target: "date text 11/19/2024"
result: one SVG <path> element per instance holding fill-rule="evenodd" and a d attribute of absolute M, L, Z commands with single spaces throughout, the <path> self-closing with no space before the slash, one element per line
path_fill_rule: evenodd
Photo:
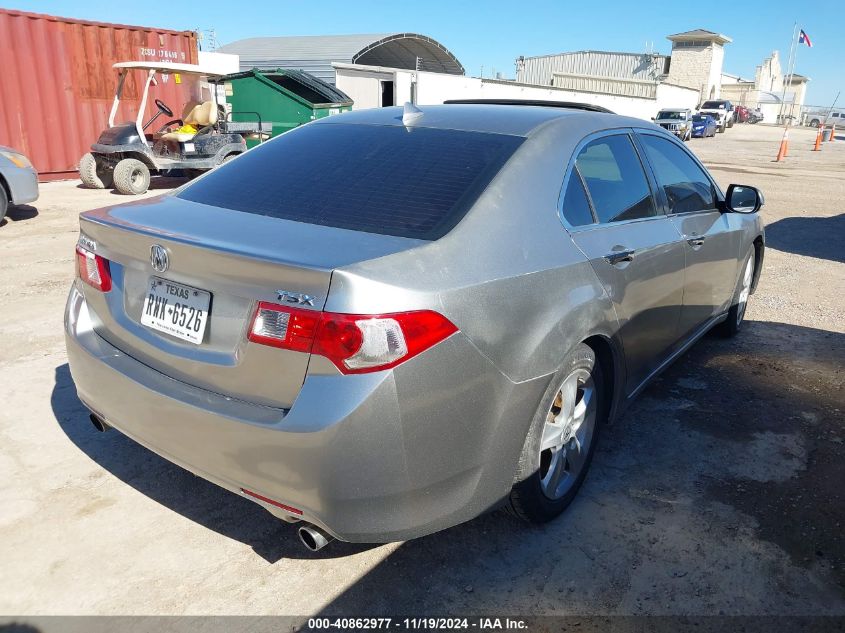
<path fill-rule="evenodd" d="M 464 630 L 524 630 L 529 627 L 524 619 L 514 618 L 484 617 L 466 618 L 431 617 L 393 618 L 383 617 L 372 618 L 359 617 L 357 618 L 312 618 L 308 620 L 307 630 L 365 630 L 369 629 L 434 630 L 443 630 L 447 629 Z"/>

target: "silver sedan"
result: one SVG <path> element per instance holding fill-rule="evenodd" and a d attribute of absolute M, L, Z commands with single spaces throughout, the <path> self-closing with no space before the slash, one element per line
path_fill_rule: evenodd
<path fill-rule="evenodd" d="M 738 333 L 763 260 L 762 195 L 753 187 L 733 185 L 725 193 L 680 141 L 654 124 L 576 106 L 456 104 L 360 111 L 319 120 L 265 143 L 168 196 L 84 213 L 77 248 L 78 276 L 70 291 L 65 322 L 69 362 L 76 387 L 98 431 L 113 427 L 176 463 L 262 506 L 284 520 L 300 523 L 300 538 L 314 550 L 332 540 L 383 542 L 427 535 L 500 506 L 531 522 L 546 522 L 564 511 L 585 479 L 602 426 L 616 419 L 647 383 L 714 326 L 728 336 Z"/>
<path fill-rule="evenodd" d="M 22 204 L 35 201 L 38 197 L 38 186 L 37 173 L 28 158 L 19 152 L 4 146 L 0 146 L 0 224 L 6 215 L 9 206 Z"/>

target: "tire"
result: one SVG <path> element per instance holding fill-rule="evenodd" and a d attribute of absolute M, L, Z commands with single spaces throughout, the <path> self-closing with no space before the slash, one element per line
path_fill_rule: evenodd
<path fill-rule="evenodd" d="M 721 124 L 723 125 L 719 126 L 718 131 L 720 133 L 724 133 L 726 130 L 726 124 Z"/>
<path fill-rule="evenodd" d="M 815 119 L 811 120 L 809 125 L 814 128 L 818 128 L 820 124 L 820 122 L 818 119 Z"/>
<path fill-rule="evenodd" d="M 128 158 L 120 161 L 114 169 L 114 188 L 120 193 L 126 195 L 139 195 L 146 192 L 150 183 L 150 175 L 149 168 L 141 161 L 136 159 Z"/>
<path fill-rule="evenodd" d="M 9 199 L 2 181 L 2 178 L 0 178 L 0 224 L 2 224 L 6 215 L 9 205 Z"/>
<path fill-rule="evenodd" d="M 731 338 L 737 335 L 741 330 L 743 323 L 754 275 L 755 259 L 755 250 L 753 246 L 751 250 L 743 262 L 743 266 L 726 320 L 717 326 L 720 334 L 726 338 Z"/>
<path fill-rule="evenodd" d="M 226 164 L 241 154 L 238 153 L 233 153 L 235 154 L 230 154 L 224 157 L 221 161 L 219 165 L 219 166 L 222 165 Z"/>
<path fill-rule="evenodd" d="M 519 461 L 514 483 L 506 507 L 509 512 L 530 523 L 542 523 L 550 521 L 562 513 L 574 499 L 586 476 L 594 453 L 605 411 L 603 376 L 593 350 L 585 344 L 580 344 L 565 360 L 544 394 L 530 427 Z M 541 450 L 545 434 L 547 443 L 553 443 L 558 447 Z M 572 413 L 567 419 L 559 419 L 567 409 Z M 583 407 L 583 415 L 576 415 Z"/>
<path fill-rule="evenodd" d="M 95 158 L 91 153 L 87 153 L 81 158 L 78 169 L 81 181 L 86 187 L 94 189 L 103 189 L 111 187 L 113 182 L 113 171 Z"/>

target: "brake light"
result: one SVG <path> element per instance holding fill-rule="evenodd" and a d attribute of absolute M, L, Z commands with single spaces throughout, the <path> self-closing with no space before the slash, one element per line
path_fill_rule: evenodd
<path fill-rule="evenodd" d="M 112 285 L 108 260 L 78 245 L 76 248 L 77 274 L 84 282 L 98 290 L 105 292 L 110 292 Z"/>
<path fill-rule="evenodd" d="M 344 374 L 372 372 L 392 368 L 430 348 L 457 331 L 456 326 L 440 314 L 432 311 L 419 311 L 374 315 L 358 315 L 311 311 L 261 301 L 256 308 L 248 336 L 249 341 L 280 348 L 311 353 L 329 358 Z"/>

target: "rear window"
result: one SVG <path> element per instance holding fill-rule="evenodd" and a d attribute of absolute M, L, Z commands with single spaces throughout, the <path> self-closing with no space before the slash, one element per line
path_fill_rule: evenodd
<path fill-rule="evenodd" d="M 505 162 L 522 142 L 520 137 L 483 133 L 397 126 L 352 125 L 333 123 L 308 125 L 261 145 L 183 189 L 177 196 L 187 200 L 248 213 L 307 223 L 374 233 L 429 240 L 438 239 L 456 225 Z"/>

